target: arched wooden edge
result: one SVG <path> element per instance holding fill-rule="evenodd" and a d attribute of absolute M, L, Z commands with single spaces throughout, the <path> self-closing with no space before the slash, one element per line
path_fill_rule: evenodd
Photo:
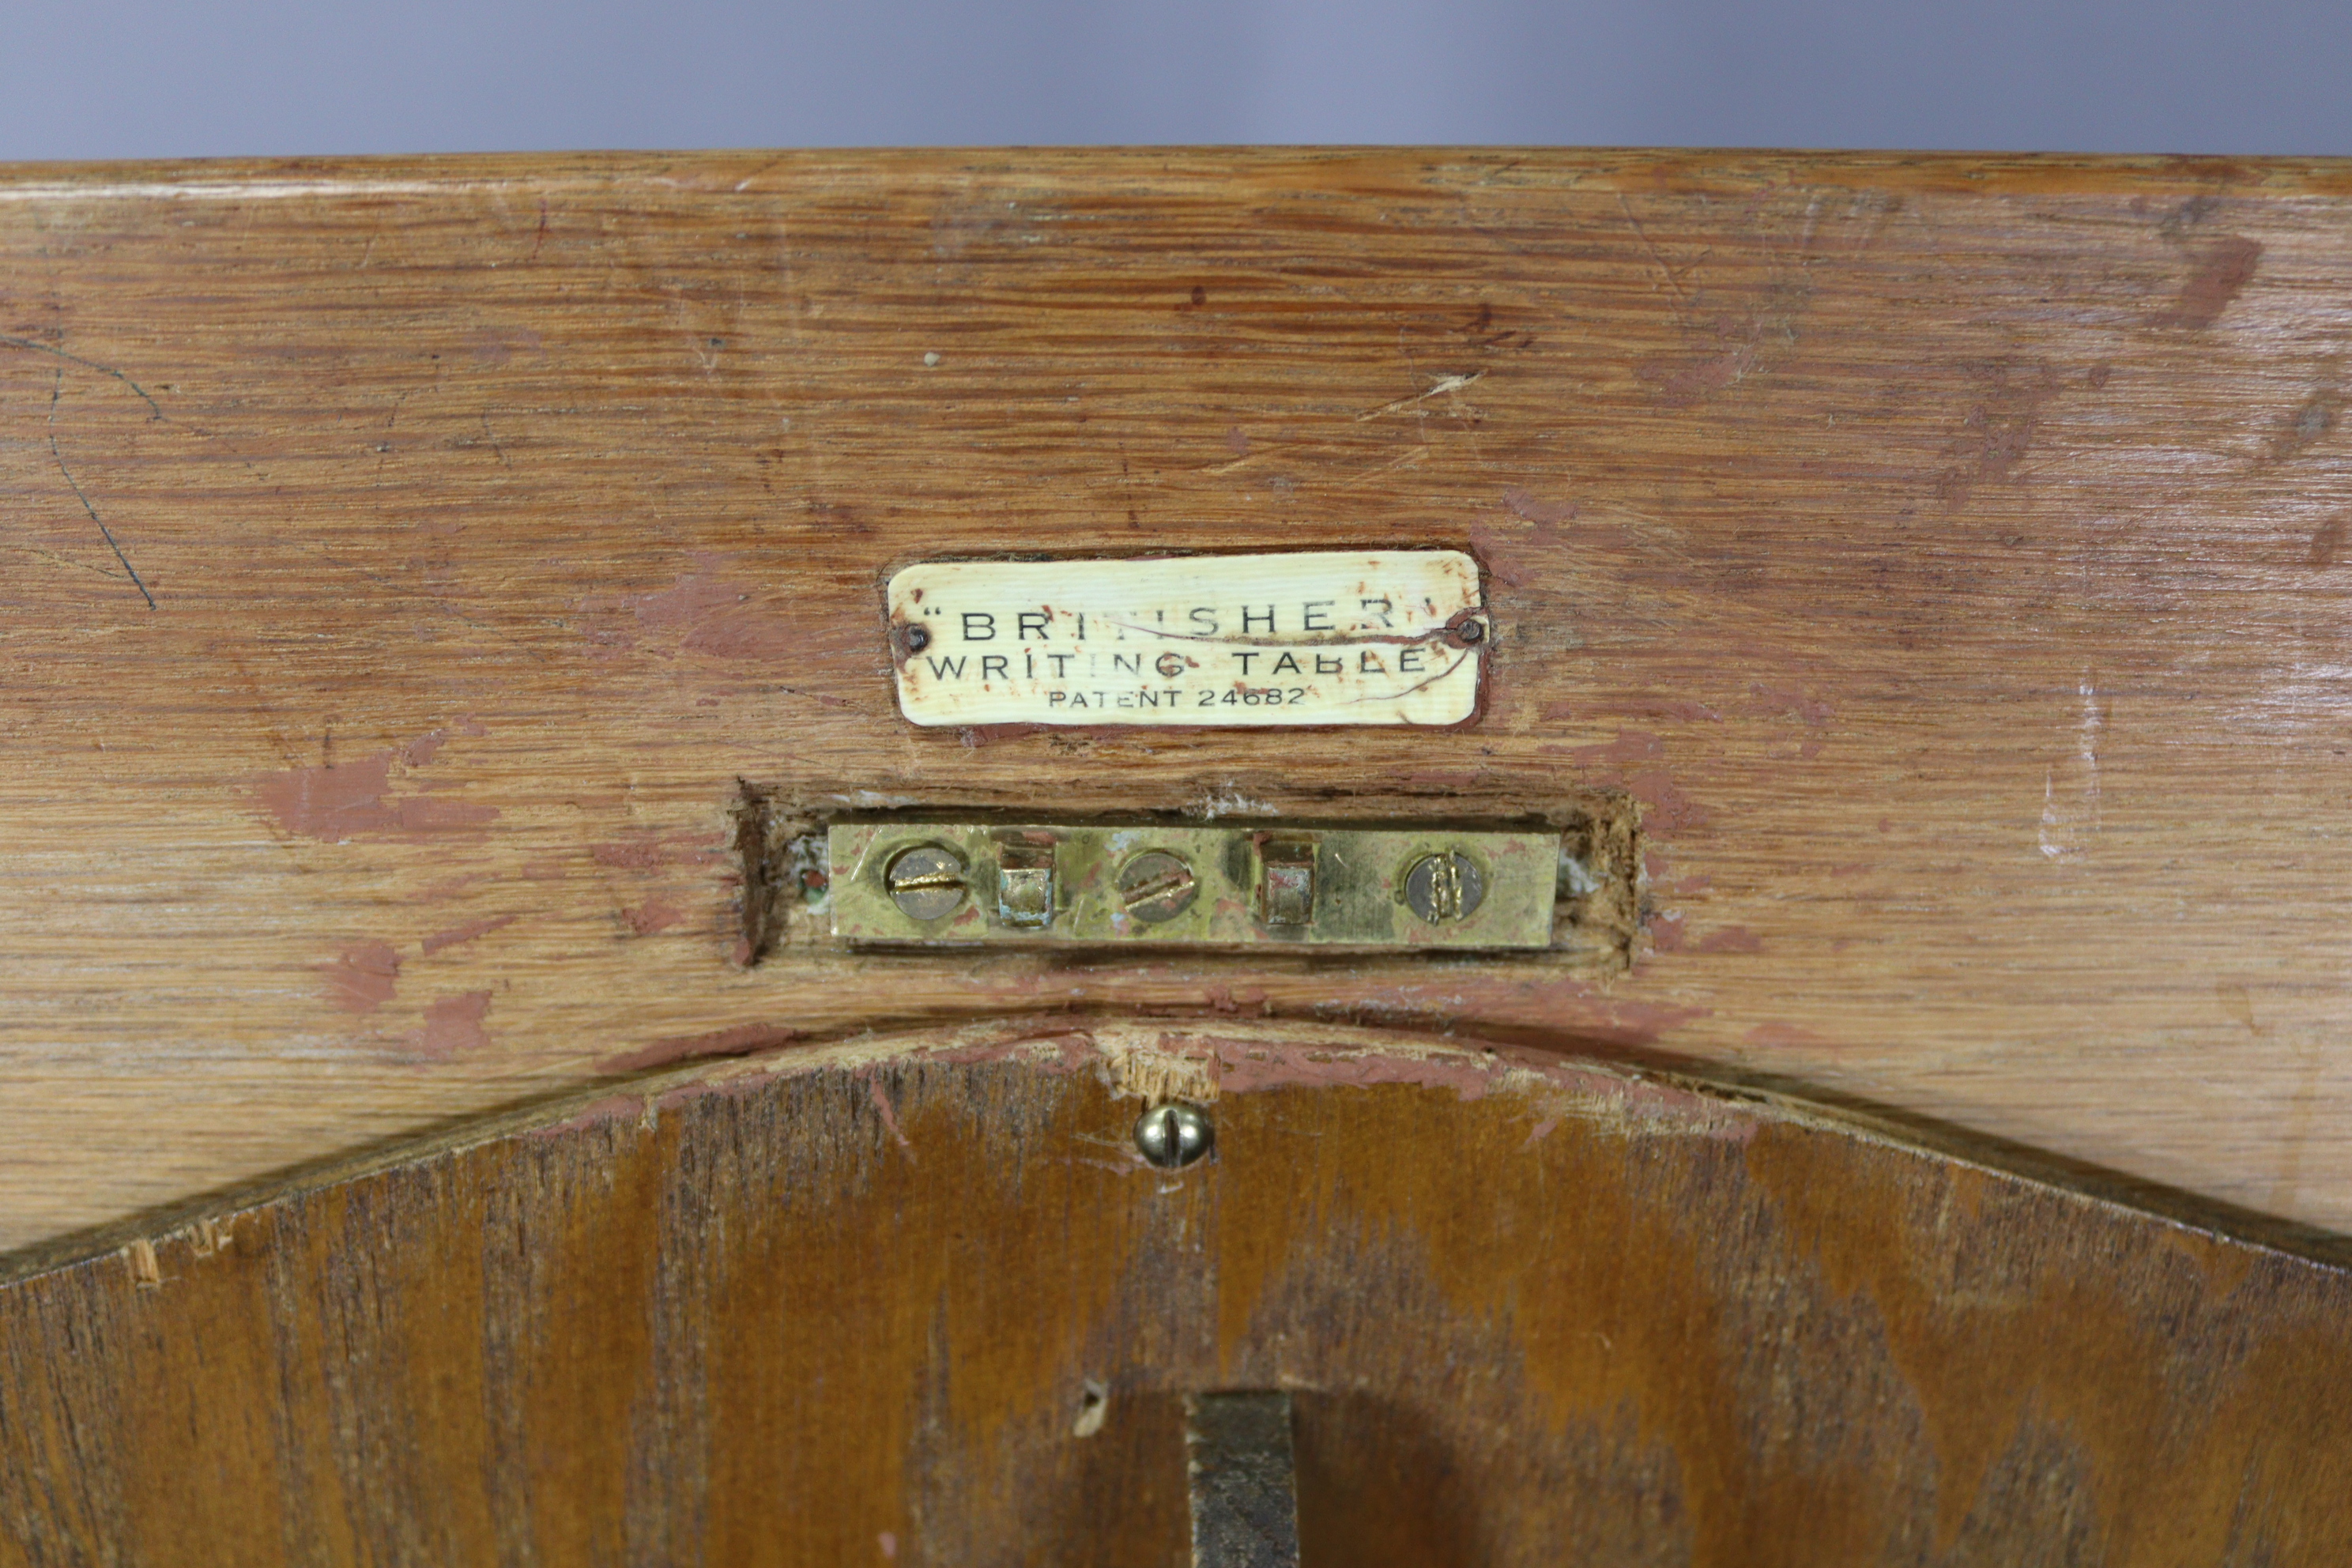
<path fill-rule="evenodd" d="M 1337 1028 L 1221 1021 L 936 1030 L 671 1072 L 304 1182 L 0 1287 L 0 1562 L 1177 1563 L 1185 1551 L 1181 1395 L 1231 1386 L 1294 1389 L 1307 1563 L 2352 1562 L 2352 1272 L 1930 1150 L 1793 1106 L 1544 1056 Z M 1146 1099 L 1170 1095 L 1211 1108 L 1216 1154 L 1179 1173 L 1143 1165 L 1127 1134 Z"/>

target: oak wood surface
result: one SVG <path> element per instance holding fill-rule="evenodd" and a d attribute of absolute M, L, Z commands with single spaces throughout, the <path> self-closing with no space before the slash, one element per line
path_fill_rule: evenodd
<path fill-rule="evenodd" d="M 2352 898 L 2346 873 L 2351 477 L 2341 411 L 2352 284 L 2352 171 L 2340 163 L 1438 151 L 745 154 L 16 169 L 0 180 L 0 1243 L 19 1245 L 459 1115 L 684 1056 L 829 1037 L 888 1021 L 1071 1009 L 1355 1018 L 1769 1075 L 1950 1122 L 2305 1223 L 2352 1228 Z M 740 964 L 739 780 L 803 803 L 1402 816 L 1511 814 L 1590 795 L 1639 806 L 1646 904 L 1627 973 L 1570 962 L 1288 967 L 1185 957 L 1089 965 L 1017 956 L 881 962 L 803 952 Z M 894 711 L 878 585 L 893 565 L 938 554 L 1455 546 L 1480 558 L 1497 628 L 1480 719 L 1447 732 L 918 732 Z"/>
<path fill-rule="evenodd" d="M 1783 1105 L 1517 1049 L 1235 1021 L 966 1027 L 683 1069 L 273 1194 L 189 1212 L 85 1260 L 0 1282 L 0 1563 L 1160 1563 L 1186 1562 L 1181 1398 L 1217 1387 L 1296 1389 L 1303 1559 L 1309 1563 L 2341 1563 L 2352 1551 L 2352 1274 L 2076 1195 Z M 1144 1096 L 1177 1090 L 1206 1102 L 1216 1152 L 1176 1173 L 1144 1166 L 1127 1140 Z"/>

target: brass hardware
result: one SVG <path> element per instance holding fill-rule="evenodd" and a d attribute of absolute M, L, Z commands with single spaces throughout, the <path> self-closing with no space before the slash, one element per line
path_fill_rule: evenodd
<path fill-rule="evenodd" d="M 1257 842 L 1258 859 L 1257 904 L 1260 921 L 1269 928 L 1282 929 L 1308 927 L 1313 919 L 1315 897 L 1316 844 L 1312 839 L 1260 837 Z"/>
<path fill-rule="evenodd" d="M 1150 1164 L 1161 1169 L 1178 1169 L 1192 1164 L 1208 1153 L 1213 1143 L 1213 1127 L 1205 1112 L 1192 1105 L 1172 1101 L 1148 1110 L 1137 1122 L 1133 1136 L 1138 1151 Z"/>
<path fill-rule="evenodd" d="M 1457 850 L 1425 857 L 1413 863 L 1406 874 L 1404 890 L 1406 903 L 1421 920 L 1434 924 L 1462 920 L 1475 912 L 1485 896 L 1485 879 L 1475 862 Z"/>
<path fill-rule="evenodd" d="M 834 822 L 824 831 L 833 938 L 851 943 L 1001 943 L 1245 947 L 1274 943 L 1336 948 L 1543 949 L 1551 945 L 1562 841 L 1558 831 L 1461 830 L 1382 825 L 1055 823 L 875 818 Z"/>
<path fill-rule="evenodd" d="M 1051 925 L 1055 912 L 1055 847 L 1049 837 L 1044 844 L 1024 841 L 1003 844 L 998 856 L 998 920 L 1004 925 L 1020 928 L 1043 928 Z"/>
<path fill-rule="evenodd" d="M 1117 881 L 1121 909 L 1135 920 L 1155 924 L 1173 919 L 1190 908 L 1198 891 L 1198 881 L 1189 865 L 1179 856 L 1156 848 L 1134 857 L 1119 871 Z"/>
<path fill-rule="evenodd" d="M 952 853 L 934 844 L 919 844 L 895 856 L 888 863 L 886 883 L 891 901 L 910 920 L 928 923 L 953 913 L 962 903 L 966 889 L 962 864 Z"/>

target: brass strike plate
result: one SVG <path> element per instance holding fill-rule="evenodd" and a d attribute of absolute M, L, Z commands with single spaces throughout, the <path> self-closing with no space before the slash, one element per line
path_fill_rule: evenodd
<path fill-rule="evenodd" d="M 853 943 L 1249 946 L 1271 943 L 1343 948 L 1539 949 L 1550 946 L 1562 852 L 1559 833 L 1253 823 L 1217 826 L 1085 824 L 1016 824 L 895 819 L 831 824 L 826 835 L 834 937 Z"/>

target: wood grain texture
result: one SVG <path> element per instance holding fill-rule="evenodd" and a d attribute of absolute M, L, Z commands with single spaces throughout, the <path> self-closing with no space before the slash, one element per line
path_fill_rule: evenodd
<path fill-rule="evenodd" d="M 1433 152 L 791 154 L 16 170 L 0 182 L 0 1242 L 17 1244 L 647 1062 L 929 1018 L 1076 1008 L 1350 1017 L 1763 1074 L 1966 1126 L 2300 1221 L 2352 1229 L 2352 879 L 2346 875 L 2351 472 L 2341 411 L 2352 266 L 2352 172 L 2337 163 Z M 1282 970 L 1212 960 L 735 963 L 738 780 L 812 802 L 1430 817 L 1613 792 L 1642 807 L 1648 906 L 1630 973 L 1504 964 Z M 879 586 L 895 564 L 940 554 L 1335 547 L 1467 547 L 1485 567 L 1497 626 L 1484 713 L 1445 733 L 918 732 L 894 711 Z"/>
<path fill-rule="evenodd" d="M 1356 1563 L 2342 1563 L 2352 1550 L 2352 1275 L 1928 1152 L 1800 1110 L 1533 1052 L 1243 1023 L 948 1031 L 692 1068 L 287 1194 L 178 1216 L 172 1229 L 0 1288 L 0 1562 L 38 1563 L 467 1562 L 1181 1563 L 1186 1542 L 1181 1397 L 1215 1387 L 1295 1389 L 1304 1560 Z M 1207 1100 L 1217 1152 L 1181 1173 L 1145 1167 L 1126 1141 L 1147 1086 Z"/>

